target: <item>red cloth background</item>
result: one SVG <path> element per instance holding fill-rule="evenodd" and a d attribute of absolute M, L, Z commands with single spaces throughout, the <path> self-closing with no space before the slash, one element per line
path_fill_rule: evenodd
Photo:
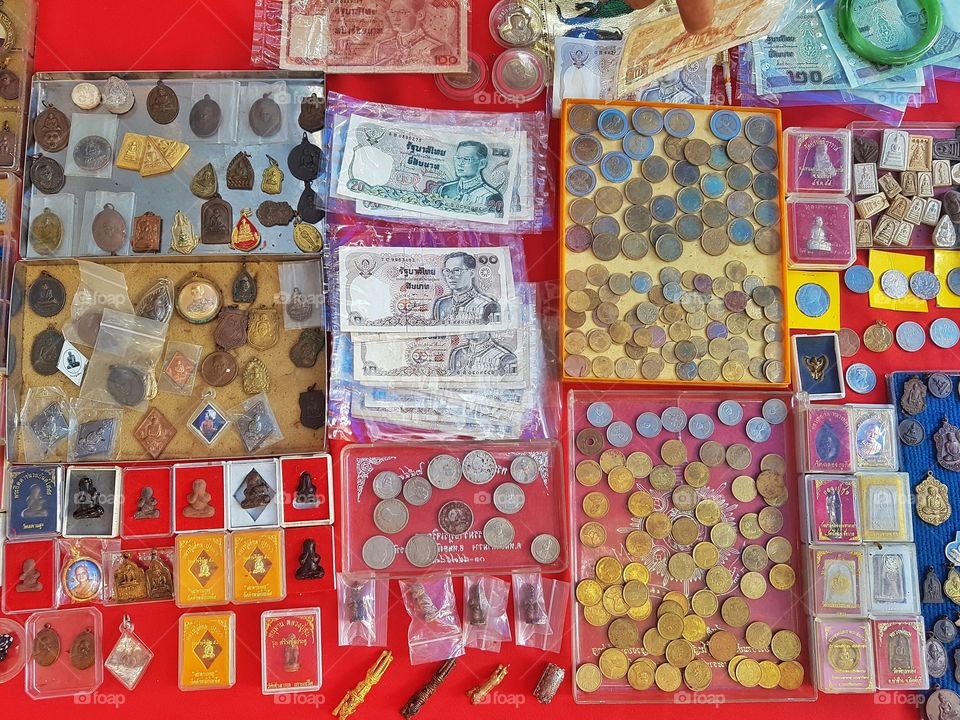
<path fill-rule="evenodd" d="M 0 708 L 11 718 L 27 712 L 78 720 L 124 716 L 143 719 L 158 717 L 271 717 L 280 720 L 319 712 L 326 717 L 379 653 L 378 649 L 339 648 L 336 643 L 336 599 L 332 589 L 289 597 L 282 607 L 320 605 L 322 613 L 324 683 L 320 693 L 278 700 L 260 695 L 260 612 L 278 605 L 237 606 L 237 682 L 233 690 L 182 693 L 177 689 L 177 619 L 181 611 L 171 605 L 127 608 L 141 637 L 155 651 L 155 659 L 136 691 L 128 692 L 108 673 L 98 693 L 90 698 L 51 700 L 33 706 L 24 694 L 21 676 L 0 687 Z M 40 3 L 36 71 L 248 69 L 253 16 L 253 0 L 163 0 L 159 2 L 44 0 Z M 746 719 L 861 716 L 889 718 L 917 718 L 915 695 L 822 696 L 816 704 L 720 704 L 715 707 L 647 706 L 643 709 L 620 707 L 575 707 L 571 699 L 569 641 L 560 654 L 547 655 L 506 644 L 499 656 L 471 650 L 418 717 L 522 718 L 531 720 L 580 713 L 604 719 L 642 712 L 647 718 L 692 718 L 706 713 L 717 719 Z M 393 665 L 356 714 L 358 718 L 396 717 L 405 700 L 433 673 L 433 666 L 409 667 L 406 642 L 407 616 L 393 587 L 389 643 L 396 656 Z M 334 76 L 329 79 L 330 89 L 365 99 L 441 108 L 459 107 L 439 92 L 430 76 Z M 882 375 L 895 368 L 960 368 L 956 353 L 928 346 L 914 357 L 893 348 L 881 357 L 863 349 L 857 359 L 871 364 L 882 378 L 877 390 L 864 401 L 886 401 Z M 528 263 L 533 280 L 557 279 L 559 265 L 555 233 L 527 238 Z M 861 332 L 877 315 L 893 326 L 913 315 L 870 311 L 865 296 L 843 295 L 843 324 Z M 843 126 L 858 117 L 838 108 L 818 107 L 784 111 L 784 125 Z M 546 661 L 556 662 L 568 670 L 568 678 L 551 706 L 540 706 L 530 694 Z M 488 676 L 498 662 L 510 663 L 510 673 L 499 688 L 498 703 L 471 708 L 463 693 Z M 907 120 L 956 120 L 960 85 L 939 84 L 940 104 L 910 111 Z M 470 45 L 492 62 L 498 51 L 487 30 L 487 14 L 494 0 L 474 0 Z M 123 609 L 107 607 L 104 611 L 104 654 L 117 641 Z M 934 309 L 921 323 L 927 326 L 934 316 L 949 314 L 960 320 L 960 312 Z M 556 127 L 551 138 L 556 148 Z"/>

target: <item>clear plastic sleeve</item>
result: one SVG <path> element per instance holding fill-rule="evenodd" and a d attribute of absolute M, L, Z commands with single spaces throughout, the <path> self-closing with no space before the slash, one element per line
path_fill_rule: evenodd
<path fill-rule="evenodd" d="M 284 330 L 298 330 L 306 328 L 325 328 L 325 297 L 324 293 L 322 263 L 318 260 L 282 263 L 279 265 L 280 297 L 283 308 Z"/>
<path fill-rule="evenodd" d="M 569 583 L 551 579 L 544 579 L 539 572 L 518 572 L 513 574 L 514 603 L 516 636 L 515 642 L 518 646 L 533 647 L 549 652 L 559 652 L 564 632 L 564 627 L 569 596 Z"/>
<path fill-rule="evenodd" d="M 457 610 L 452 578 L 448 573 L 415 581 L 400 581 L 400 591 L 408 614 L 411 620 L 408 630 L 408 641 L 411 665 L 446 660 L 464 654 L 464 639 L 459 616 Z"/>
<path fill-rule="evenodd" d="M 240 435 L 248 452 L 257 453 L 282 440 L 283 436 L 266 393 L 261 393 L 243 401 L 238 405 L 229 410 L 228 414 Z"/>
<path fill-rule="evenodd" d="M 25 633 L 28 639 L 27 652 L 28 660 L 25 671 L 25 691 L 34 700 L 70 696 L 91 697 L 103 681 L 102 615 L 96 607 L 78 607 L 65 610 L 35 612 L 26 620 Z"/>
<path fill-rule="evenodd" d="M 62 447 L 69 434 L 70 403 L 62 389 L 54 386 L 29 388 L 20 413 L 21 438 L 25 460 L 30 463 L 42 462 L 49 457 L 63 457 Z"/>
<path fill-rule="evenodd" d="M 67 148 L 63 174 L 67 176 L 107 179 L 111 178 L 114 165 L 113 160 L 119 123 L 118 117 L 111 113 L 72 113 L 70 123 L 70 142 Z"/>
<path fill-rule="evenodd" d="M 121 429 L 122 411 L 75 397 L 70 405 L 69 428 L 69 459 L 73 462 L 92 462 L 100 460 L 116 460 L 119 455 L 119 445 L 118 440 Z"/>
<path fill-rule="evenodd" d="M 77 262 L 80 270 L 80 281 L 72 301 L 70 311 L 71 320 L 64 326 L 64 337 L 76 345 L 95 346 L 104 310 L 115 310 L 122 313 L 133 314 L 134 309 L 129 297 L 125 275 L 102 264 L 81 260 Z"/>
<path fill-rule="evenodd" d="M 167 342 L 163 361 L 160 366 L 158 385 L 158 391 L 181 395 L 192 395 L 200 360 L 203 350 L 202 346 L 189 343 L 174 341 Z"/>
<path fill-rule="evenodd" d="M 385 647 L 387 643 L 387 623 L 389 596 L 389 581 L 385 578 L 337 573 L 338 612 L 338 637 L 340 646 L 356 646 Z"/>
<path fill-rule="evenodd" d="M 79 242 L 75 254 L 85 256 L 98 256 L 127 255 L 131 254 L 130 240 L 132 234 L 136 192 L 111 192 L 98 190 L 85 192 Z M 105 238 L 99 237 L 98 220 L 102 213 L 112 214 L 111 210 L 118 214 L 122 220 L 122 226 L 118 223 L 112 223 L 108 229 L 110 235 Z M 108 251 L 101 243 L 112 249 Z"/>
<path fill-rule="evenodd" d="M 34 197 L 30 203 L 28 241 L 26 252 L 26 257 L 69 257 L 74 255 L 75 224 L 77 220 L 77 197 L 72 193 L 59 193 L 55 195 L 39 195 Z M 48 226 L 48 223 L 59 224 L 59 239 L 52 241 L 44 234 L 36 232 L 43 226 Z"/>
<path fill-rule="evenodd" d="M 501 643 L 512 638 L 507 613 L 510 585 L 505 581 L 496 577 L 469 575 L 464 577 L 463 601 L 465 618 L 464 625 L 464 643 L 466 647 L 499 653 Z"/>

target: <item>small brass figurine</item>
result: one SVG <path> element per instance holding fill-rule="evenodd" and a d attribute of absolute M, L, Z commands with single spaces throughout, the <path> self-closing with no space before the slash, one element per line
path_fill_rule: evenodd
<path fill-rule="evenodd" d="M 437 670 L 428 682 L 410 698 L 400 711 L 401 715 L 408 720 L 419 712 L 436 691 L 445 678 L 446 678 L 456 664 L 456 658 L 451 658 L 444 662 Z"/>
<path fill-rule="evenodd" d="M 147 594 L 150 599 L 157 600 L 169 599 L 173 597 L 172 571 L 160 556 L 155 548 L 151 552 L 151 557 L 146 572 Z"/>
<path fill-rule="evenodd" d="M 483 703 L 491 691 L 499 685 L 508 673 L 509 666 L 500 664 L 485 682 L 471 689 L 466 693 L 472 704 L 478 704 Z"/>
<path fill-rule="evenodd" d="M 374 685 L 378 683 L 393 660 L 392 651 L 384 650 L 373 665 L 369 668 L 364 679 L 359 682 L 352 690 L 348 691 L 332 712 L 334 716 L 344 720 L 356 711 Z"/>

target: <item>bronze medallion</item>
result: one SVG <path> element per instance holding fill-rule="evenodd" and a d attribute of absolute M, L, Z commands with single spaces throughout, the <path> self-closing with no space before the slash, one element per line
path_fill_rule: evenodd
<path fill-rule="evenodd" d="M 306 223 L 314 224 L 320 222 L 325 216 L 324 210 L 318 206 L 316 193 L 312 187 L 311 183 L 307 182 L 298 202 L 297 211 L 298 216 Z"/>
<path fill-rule="evenodd" d="M 175 305 L 178 313 L 187 321 L 194 324 L 204 324 L 210 322 L 216 318 L 222 307 L 222 297 L 218 286 L 199 273 L 194 273 L 187 281 L 177 289 Z"/>
<path fill-rule="evenodd" d="M 293 148 L 288 155 L 288 166 L 292 174 L 298 179 L 304 181 L 312 181 L 318 177 L 322 155 L 321 149 L 310 142 L 306 132 L 303 132 L 300 144 Z"/>
<path fill-rule="evenodd" d="M 43 102 L 44 110 L 36 117 L 33 127 L 34 139 L 40 147 L 48 152 L 55 153 L 63 150 L 68 146 L 70 131 L 70 122 L 66 115 L 53 105 Z"/>
<path fill-rule="evenodd" d="M 231 295 L 234 303 L 251 303 L 255 301 L 257 294 L 257 284 L 255 278 L 247 271 L 246 262 L 244 262 L 232 285 Z"/>
<path fill-rule="evenodd" d="M 238 364 L 234 356 L 228 352 L 219 350 L 211 353 L 202 360 L 200 367 L 200 373 L 207 384 L 213 387 L 224 387 L 234 380 L 238 372 Z"/>
<path fill-rule="evenodd" d="M 55 374 L 58 370 L 57 365 L 64 341 L 63 335 L 51 325 L 46 329 L 42 331 L 34 338 L 31 348 L 31 365 L 36 373 L 43 376 L 49 376 Z"/>
<path fill-rule="evenodd" d="M 122 553 L 122 559 L 113 574 L 113 595 L 116 601 L 120 603 L 144 600 L 147 596 L 146 575 L 144 569 L 130 558 L 129 553 Z"/>
<path fill-rule="evenodd" d="M 261 191 L 267 194 L 279 194 L 282 190 L 282 186 L 284 178 L 283 173 L 275 159 L 268 155 L 266 156 L 270 164 L 263 172 L 261 180 Z"/>
<path fill-rule="evenodd" d="M 98 310 L 92 310 L 86 312 L 74 321 L 73 326 L 75 332 L 81 342 L 91 347 L 95 346 L 102 320 L 102 311 Z"/>
<path fill-rule="evenodd" d="M 167 277 L 162 277 L 149 289 L 143 295 L 135 307 L 135 315 L 166 324 L 171 319 L 174 307 L 173 290 L 172 282 Z"/>
<path fill-rule="evenodd" d="M 40 192 L 46 194 L 55 194 L 60 192 L 65 184 L 64 169 L 56 159 L 40 154 L 31 160 L 29 166 L 29 175 L 31 183 Z"/>
<path fill-rule="evenodd" d="M 60 655 L 61 649 L 61 643 L 59 635 L 50 624 L 45 624 L 33 639 L 32 658 L 37 664 L 43 667 L 48 667 L 54 664 Z"/>
<path fill-rule="evenodd" d="M 301 392 L 299 396 L 300 418 L 301 424 L 309 429 L 316 430 L 323 428 L 326 420 L 325 396 L 323 391 L 313 384 L 305 391 Z"/>
<path fill-rule="evenodd" d="M 79 670 L 86 670 L 94 665 L 96 658 L 96 640 L 94 634 L 90 628 L 87 628 L 77 635 L 72 644 L 69 652 L 72 665 Z"/>
<path fill-rule="evenodd" d="M 250 154 L 242 151 L 236 154 L 231 160 L 228 166 L 226 174 L 226 181 L 228 189 L 252 190 L 254 185 L 254 170 L 250 160 Z"/>
<path fill-rule="evenodd" d="M 31 222 L 29 235 L 31 244 L 35 252 L 39 255 L 45 256 L 54 254 L 61 244 L 63 228 L 60 218 L 49 208 L 46 208 Z"/>
<path fill-rule="evenodd" d="M 157 83 L 148 94 L 146 102 L 148 115 L 157 123 L 163 125 L 169 124 L 175 120 L 179 113 L 179 100 L 175 91 L 164 83 L 162 79 L 158 79 Z"/>
<path fill-rule="evenodd" d="M 41 317 L 52 317 L 58 314 L 63 309 L 65 302 L 65 288 L 61 282 L 46 271 L 42 271 L 39 277 L 31 284 L 28 296 L 28 302 L 31 309 L 35 314 Z"/>
<path fill-rule="evenodd" d="M 257 308 L 250 310 L 247 339 L 248 344 L 259 350 L 266 350 L 272 347 L 278 342 L 280 334 L 280 317 L 276 308 L 262 305 Z"/>
<path fill-rule="evenodd" d="M 213 336 L 218 348 L 222 350 L 230 350 L 240 347 L 247 342 L 248 311 L 234 306 L 226 306 L 220 312 Z"/>
<path fill-rule="evenodd" d="M 324 350 L 326 340 L 324 332 L 318 328 L 309 328 L 302 331 L 298 340 L 291 348 L 289 354 L 291 361 L 296 367 L 305 368 L 314 367 L 320 354 Z"/>
<path fill-rule="evenodd" d="M 190 127 L 194 134 L 202 138 L 210 137 L 216 133 L 220 125 L 222 113 L 219 104 L 211 98 L 209 94 L 205 94 L 203 98 L 197 101 L 191 109 L 189 120 Z"/>
<path fill-rule="evenodd" d="M 306 297 L 301 291 L 299 287 L 295 287 L 291 295 L 289 300 L 285 305 L 285 309 L 288 317 L 295 322 L 302 322 L 306 320 L 311 316 L 313 309 Z"/>
<path fill-rule="evenodd" d="M 199 243 L 199 239 L 193 229 L 193 225 L 189 219 L 181 210 L 177 210 L 171 230 L 171 250 L 184 254 L 189 254 L 195 250 Z"/>
<path fill-rule="evenodd" d="M 245 393 L 249 395 L 255 395 L 261 393 L 269 392 L 270 388 L 270 376 L 266 364 L 257 357 L 253 357 L 246 365 L 242 374 L 242 386 Z"/>
<path fill-rule="evenodd" d="M 127 227 L 124 218 L 114 207 L 111 203 L 106 203 L 103 208 L 94 218 L 92 224 L 92 235 L 97 246 L 111 254 L 116 254 L 123 246 L 127 239 Z"/>
<path fill-rule="evenodd" d="M 151 558 L 146 572 L 148 592 L 149 598 L 155 600 L 172 599 L 174 594 L 172 571 L 160 556 L 156 549 L 151 551 Z"/>
<path fill-rule="evenodd" d="M 294 221 L 293 237 L 295 243 L 300 250 L 306 253 L 313 253 L 320 252 L 323 248 L 323 240 L 320 231 L 313 225 L 309 223 L 301 221 L 298 216 Z"/>
<path fill-rule="evenodd" d="M 211 163 L 207 163 L 197 171 L 192 180 L 190 186 L 191 193 L 202 199 L 209 199 L 218 195 L 218 181 L 215 169 Z"/>
<path fill-rule="evenodd" d="M 153 212 L 148 211 L 134 219 L 134 229 L 131 244 L 133 252 L 144 253 L 148 252 L 159 253 L 162 230 L 162 219 Z"/>
<path fill-rule="evenodd" d="M 134 431 L 134 436 L 143 448 L 152 459 L 158 459 L 176 434 L 176 429 L 156 407 L 151 407 Z"/>
<path fill-rule="evenodd" d="M 108 392 L 115 401 L 121 405 L 128 407 L 133 407 L 144 401 L 147 395 L 147 385 L 145 373 L 138 369 L 131 366 L 121 365 L 110 365 L 106 381 L 106 385 Z"/>
<path fill-rule="evenodd" d="M 258 137 L 270 137 L 278 132 L 282 123 L 282 112 L 280 106 L 270 97 L 271 93 L 266 93 L 252 104 L 248 113 L 248 120 L 251 128 Z"/>
<path fill-rule="evenodd" d="M 901 409 L 908 415 L 917 415 L 923 412 L 926 408 L 927 386 L 918 376 L 915 376 L 905 382 L 900 401 Z"/>
<path fill-rule="evenodd" d="M 0 71 L 0 98 L 10 101 L 14 101 L 19 99 L 22 84 L 18 75 L 7 67 Z"/>
<path fill-rule="evenodd" d="M 178 388 L 184 388 L 190 380 L 193 374 L 195 367 L 195 363 L 183 353 L 177 350 L 170 358 L 163 371 L 164 375 Z"/>
<path fill-rule="evenodd" d="M 201 208 L 201 230 L 200 241 L 204 244 L 229 244 L 233 225 L 232 214 L 232 208 L 229 203 L 222 199 L 218 194 L 204 203 Z"/>
<path fill-rule="evenodd" d="M 292 221 L 296 214 L 293 208 L 286 201 L 270 201 L 268 200 L 261 203 L 256 212 L 257 219 L 266 227 L 279 226 L 286 226 Z"/>
<path fill-rule="evenodd" d="M 9 122 L 4 121 L 0 134 L 0 166 L 7 167 L 14 165 L 15 163 L 17 151 L 17 136 L 10 128 Z"/>
<path fill-rule="evenodd" d="M 302 129 L 308 132 L 315 132 L 323 129 L 325 120 L 325 101 L 313 92 L 310 96 L 304 97 L 301 101 L 300 112 L 298 118 L 298 123 Z"/>

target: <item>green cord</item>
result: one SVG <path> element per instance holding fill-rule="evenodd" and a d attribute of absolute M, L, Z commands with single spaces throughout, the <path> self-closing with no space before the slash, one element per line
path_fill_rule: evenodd
<path fill-rule="evenodd" d="M 943 13 L 941 0 L 917 0 L 926 15 L 927 23 L 924 33 L 914 47 L 901 50 L 887 50 L 868 41 L 859 30 L 853 15 L 853 0 L 838 0 L 837 7 L 838 26 L 841 35 L 855 53 L 866 60 L 879 65 L 905 65 L 919 60 L 933 45 L 940 35 L 943 25 Z"/>

